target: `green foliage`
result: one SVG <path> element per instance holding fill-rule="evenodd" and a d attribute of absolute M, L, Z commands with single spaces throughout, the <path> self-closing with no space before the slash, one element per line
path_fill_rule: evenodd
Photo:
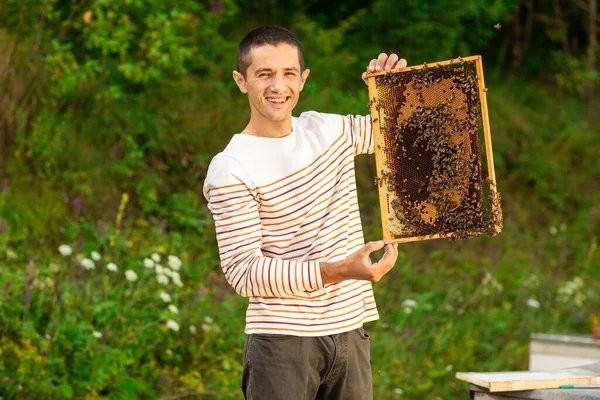
<path fill-rule="evenodd" d="M 0 7 L 1 37 L 20 37 L 15 63 L 35 78 L 35 89 L 27 89 L 34 109 L 15 108 L 21 124 L 0 178 L 0 373 L 2 396 L 9 398 L 154 398 L 172 395 L 205 398 L 238 398 L 246 301 L 235 294 L 222 277 L 212 224 L 201 193 L 208 162 L 248 120 L 247 101 L 229 78 L 235 62 L 235 46 L 246 28 L 265 23 L 284 23 L 295 31 L 303 42 L 310 76 L 294 115 L 307 110 L 352 114 L 366 114 L 366 92 L 360 76 L 369 60 L 382 50 L 395 49 L 412 64 L 483 51 L 486 60 L 506 60 L 515 38 L 505 34 L 520 3 L 510 0 L 483 2 L 350 1 L 341 3 L 217 1 L 98 1 L 82 3 L 48 0 L 7 1 Z M 598 306 L 600 212 L 595 198 L 600 190 L 600 156 L 596 141 L 600 122 L 578 98 L 597 75 L 585 68 L 583 52 L 561 53 L 561 36 L 550 6 L 541 5 L 535 23 L 546 27 L 533 37 L 524 67 L 530 74 L 546 70 L 539 81 L 507 80 L 505 64 L 485 61 L 496 169 L 505 219 L 505 230 L 497 237 L 458 242 L 428 241 L 401 246 L 397 267 L 374 288 L 382 320 L 366 327 L 373 337 L 372 358 L 376 399 L 464 398 L 467 388 L 453 378 L 456 371 L 526 369 L 528 336 L 532 332 L 587 333 Z M 361 157 L 356 168 L 363 226 L 367 241 L 380 238 L 380 224 L 373 158 Z M 168 253 L 180 255 L 182 286 L 159 284 L 156 269 L 145 268 L 143 260 L 155 252 L 161 255 L 164 267 Z M 564 19 L 572 33 L 581 35 L 576 12 L 568 7 Z M 80 259 L 94 251 L 102 253 L 94 269 L 85 270 Z M 158 293 L 167 291 L 180 314 L 173 314 Z M 75 253 L 63 258 L 56 249 L 67 242 Z M 138 280 L 127 281 L 125 270 L 135 270 Z M 167 327 L 168 318 L 178 322 L 178 332 Z M 118 272 L 107 270 L 108 261 L 117 264 Z M 537 61 L 555 57 L 551 67 Z M 503 31 L 492 28 L 502 21 Z"/>

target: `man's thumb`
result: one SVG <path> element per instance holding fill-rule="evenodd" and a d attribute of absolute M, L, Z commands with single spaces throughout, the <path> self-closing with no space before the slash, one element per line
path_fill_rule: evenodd
<path fill-rule="evenodd" d="M 379 250 L 383 248 L 385 244 L 383 240 L 378 240 L 380 241 L 374 241 L 367 243 L 367 245 L 366 246 L 370 254 L 371 253 L 378 250 Z"/>

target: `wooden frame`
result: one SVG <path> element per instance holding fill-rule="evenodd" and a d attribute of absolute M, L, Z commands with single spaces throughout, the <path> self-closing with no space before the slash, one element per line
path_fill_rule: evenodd
<path fill-rule="evenodd" d="M 387 73 L 413 71 L 425 68 L 455 64 L 474 61 L 478 78 L 478 88 L 485 145 L 485 149 L 490 190 L 497 190 L 496 179 L 493 160 L 493 155 L 486 95 L 481 55 L 448 60 L 439 62 L 389 70 L 367 74 L 368 87 L 370 103 L 370 109 L 375 146 L 375 151 L 377 170 L 377 182 L 385 181 L 382 171 L 385 164 L 383 148 L 384 146 L 379 123 L 373 122 L 378 120 L 379 115 L 376 92 L 376 77 Z M 396 238 L 389 228 L 388 197 L 389 195 L 385 184 L 378 185 L 384 243 L 401 243 L 448 237 L 447 235 L 437 234 L 400 238 Z M 497 233 L 501 231 L 501 226 L 495 224 L 494 229 Z"/>

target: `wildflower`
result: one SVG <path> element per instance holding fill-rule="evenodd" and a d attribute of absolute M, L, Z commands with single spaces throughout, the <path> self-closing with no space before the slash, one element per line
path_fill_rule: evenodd
<path fill-rule="evenodd" d="M 165 292 L 161 292 L 159 295 L 162 300 L 167 303 L 170 302 L 171 302 L 171 298 L 169 294 Z"/>
<path fill-rule="evenodd" d="M 145 267 L 148 268 L 153 268 L 154 266 L 154 261 L 152 259 L 146 258 L 143 261 Z"/>
<path fill-rule="evenodd" d="M 522 286 L 529 289 L 534 289 L 540 286 L 540 280 L 538 276 L 534 274 L 533 274 L 528 277 L 522 282 Z"/>
<path fill-rule="evenodd" d="M 171 269 L 167 268 L 163 268 L 163 269 L 162 273 L 167 276 L 172 277 L 173 275 L 173 271 Z"/>
<path fill-rule="evenodd" d="M 454 366 L 452 364 L 448 364 L 447 366 L 446 364 L 445 371 L 449 372 L 453 370 L 454 368 Z"/>
<path fill-rule="evenodd" d="M 161 258 L 159 254 L 155 253 L 154 252 L 151 256 L 152 260 L 157 263 L 160 262 Z"/>
<path fill-rule="evenodd" d="M 557 299 L 559 303 L 568 304 L 570 303 L 577 306 L 581 306 L 586 298 L 587 297 L 584 291 L 584 282 L 580 277 L 576 277 L 572 280 L 567 282 L 563 285 L 558 288 L 558 295 Z"/>
<path fill-rule="evenodd" d="M 109 271 L 116 272 L 118 271 L 118 269 L 117 265 L 111 262 L 107 264 L 106 267 Z"/>
<path fill-rule="evenodd" d="M 169 279 L 166 275 L 160 274 L 158 275 L 157 276 L 157 281 L 159 284 L 166 285 L 169 283 Z"/>
<path fill-rule="evenodd" d="M 87 270 L 91 270 L 95 268 L 95 264 L 94 263 L 91 259 L 85 258 L 83 258 L 80 263 L 82 267 L 83 267 Z"/>
<path fill-rule="evenodd" d="M 195 334 L 197 333 L 197 329 L 194 325 L 190 325 L 189 329 L 191 334 Z"/>
<path fill-rule="evenodd" d="M 57 273 L 60 269 L 60 267 L 55 263 L 50 263 L 49 266 L 50 271 L 54 273 Z"/>
<path fill-rule="evenodd" d="M 180 327 L 178 323 L 175 321 L 171 319 L 168 319 L 166 324 L 167 328 L 172 330 L 176 332 L 179 331 Z"/>
<path fill-rule="evenodd" d="M 53 288 L 54 286 L 54 281 L 51 277 L 47 277 L 45 282 L 48 287 Z"/>
<path fill-rule="evenodd" d="M 204 319 L 204 320 L 207 324 L 211 324 L 215 322 L 214 321 L 210 316 L 206 316 Z"/>
<path fill-rule="evenodd" d="M 166 355 L 171 356 L 173 356 L 174 353 L 173 352 L 171 349 L 168 349 L 165 351 Z"/>
<path fill-rule="evenodd" d="M 69 245 L 63 244 L 58 247 L 58 251 L 64 256 L 68 256 L 72 254 L 72 249 Z"/>
<path fill-rule="evenodd" d="M 183 285 L 180 274 L 176 271 L 172 271 L 171 273 L 171 277 L 173 281 L 174 284 L 180 287 L 184 286 Z"/>
<path fill-rule="evenodd" d="M 539 301 L 533 298 L 528 298 L 526 302 L 527 306 L 537 309 L 540 308 L 540 304 Z"/>
<path fill-rule="evenodd" d="M 129 270 L 125 271 L 126 280 L 133 282 L 137 280 L 138 278 L 138 277 L 135 271 L 131 270 Z"/>
<path fill-rule="evenodd" d="M 94 331 L 93 334 L 93 336 L 97 338 L 101 338 L 102 337 L 102 333 L 98 331 Z"/>
<path fill-rule="evenodd" d="M 556 235 L 558 232 L 557 228 L 555 226 L 551 226 L 549 229 L 550 234 L 552 235 Z"/>
<path fill-rule="evenodd" d="M 499 292 L 502 292 L 503 288 L 502 284 L 489 272 L 486 271 L 485 274 L 484 278 L 482 281 L 482 286 L 484 286 L 484 290 L 483 289 L 484 294 L 488 294 L 489 292 L 485 287 L 490 287 L 494 289 Z"/>
<path fill-rule="evenodd" d="M 181 280 L 179 279 L 177 279 L 173 278 L 173 282 L 176 286 L 181 287 L 183 287 L 183 284 Z"/>
<path fill-rule="evenodd" d="M 94 251 L 92 251 L 91 254 L 91 258 L 95 261 L 100 261 L 102 257 L 101 256 L 98 252 Z"/>
<path fill-rule="evenodd" d="M 6 251 L 6 255 L 7 259 L 16 259 L 18 256 L 16 252 L 11 249 L 9 249 Z"/>
<path fill-rule="evenodd" d="M 404 394 L 404 390 L 400 388 L 396 388 L 394 389 L 393 390 L 394 394 L 399 395 L 397 396 L 402 396 Z"/>
<path fill-rule="evenodd" d="M 567 228 L 566 224 L 562 223 L 561 223 L 559 227 L 560 231 L 560 232 L 564 232 L 568 229 Z"/>
<path fill-rule="evenodd" d="M 176 256 L 172 255 L 169 255 L 168 258 L 168 265 L 174 270 L 179 271 L 181 267 L 182 263 L 180 259 Z"/>
<path fill-rule="evenodd" d="M 417 301 L 413 299 L 407 299 L 403 301 L 401 306 L 403 307 L 405 313 L 410 314 L 418 305 Z"/>
<path fill-rule="evenodd" d="M 156 264 L 156 273 L 159 274 L 164 274 L 165 267 L 164 269 L 160 264 Z"/>
<path fill-rule="evenodd" d="M 170 311 L 175 314 L 179 314 L 179 310 L 178 309 L 175 305 L 172 304 L 168 306 L 169 311 Z"/>

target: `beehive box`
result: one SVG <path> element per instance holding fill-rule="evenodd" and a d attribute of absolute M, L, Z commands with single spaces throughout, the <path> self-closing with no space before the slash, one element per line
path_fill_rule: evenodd
<path fill-rule="evenodd" d="M 480 55 L 464 58 L 369 74 L 368 78 L 371 118 L 374 136 L 383 236 L 385 243 L 404 242 L 438 238 L 465 239 L 486 234 L 493 236 L 502 230 L 502 217 L 499 194 L 496 184 L 482 64 Z M 485 152 L 480 149 L 481 137 L 485 144 Z M 481 160 L 484 156 L 487 161 L 482 168 Z"/>

